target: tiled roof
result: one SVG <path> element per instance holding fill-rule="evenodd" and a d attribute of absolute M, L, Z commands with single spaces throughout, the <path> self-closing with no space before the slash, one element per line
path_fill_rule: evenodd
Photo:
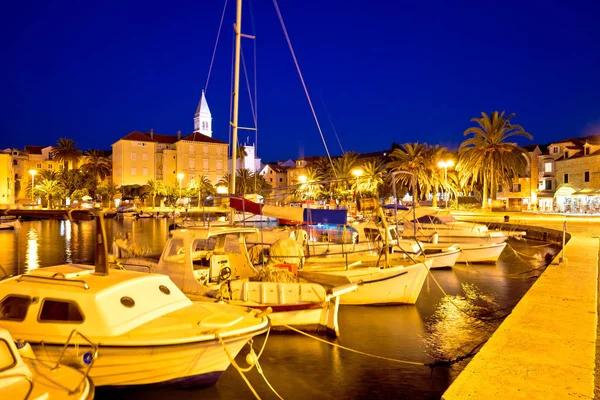
<path fill-rule="evenodd" d="M 47 146 L 42 146 L 26 145 L 25 147 L 25 151 L 26 151 L 30 154 L 36 154 L 41 155 L 42 153 L 42 149 L 46 147 Z"/>
<path fill-rule="evenodd" d="M 167 144 L 172 144 L 177 142 L 178 140 L 177 136 L 171 135 L 153 133 L 153 137 L 156 142 Z M 146 135 L 150 136 L 149 135 L 148 132 Z"/>
<path fill-rule="evenodd" d="M 200 142 L 212 143 L 223 144 L 227 144 L 226 142 L 207 136 L 198 132 L 195 132 L 182 138 L 181 140 Z"/>
<path fill-rule="evenodd" d="M 138 131 L 134 131 L 121 138 L 120 140 L 142 141 L 155 142 L 156 140 L 151 139 L 149 135 Z"/>

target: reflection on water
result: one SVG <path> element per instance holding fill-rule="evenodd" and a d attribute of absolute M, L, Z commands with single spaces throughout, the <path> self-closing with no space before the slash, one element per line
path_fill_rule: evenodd
<path fill-rule="evenodd" d="M 495 317 L 508 313 L 534 282 L 548 261 L 546 254 L 556 254 L 557 246 L 540 246 L 539 242 L 510 240 L 498 264 L 458 265 L 454 268 L 431 271 L 440 288 L 429 275 L 415 306 L 364 307 L 350 306 L 341 307 L 339 317 L 341 335 L 335 342 L 358 351 L 395 359 L 427 363 L 442 359 L 447 360 L 462 356 L 491 335 L 501 321 Z M 469 360 L 445 368 L 436 368 L 433 375 L 428 367 L 386 361 L 346 351 L 301 335 L 272 333 L 260 361 L 263 370 L 270 383 L 286 399 L 350 399 L 395 398 L 438 399 Z M 21 230 L 0 232 L 0 263 L 11 272 L 21 272 L 36 268 L 68 262 L 92 264 L 94 259 L 94 226 L 92 222 L 35 221 L 22 223 Z M 230 367 L 213 387 L 193 390 L 142 390 L 110 392 L 98 391 L 96 399 L 181 399 L 194 398 L 217 399 L 249 399 L 254 397 L 235 369 Z M 151 253 L 160 253 L 168 236 L 168 219 L 128 220 L 107 220 L 107 238 L 123 237 L 127 232 L 138 245 L 147 247 Z M 263 399 L 277 398 L 254 368 L 247 377 Z M 245 358 L 249 351 L 245 348 L 236 359 L 241 366 L 246 366 Z M 265 335 L 255 339 L 254 347 L 258 352 Z"/>
<path fill-rule="evenodd" d="M 39 267 L 38 246 L 38 236 L 37 232 L 35 228 L 32 228 L 27 231 L 27 245 L 25 263 L 25 272 L 35 269 Z"/>

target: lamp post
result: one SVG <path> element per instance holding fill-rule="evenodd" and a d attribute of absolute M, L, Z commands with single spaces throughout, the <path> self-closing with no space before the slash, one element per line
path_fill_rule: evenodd
<path fill-rule="evenodd" d="M 442 161 L 438 162 L 438 167 L 443 168 L 444 170 L 444 199 L 446 209 L 447 207 L 447 200 L 448 202 L 447 195 L 448 193 L 446 189 L 447 183 L 447 169 L 450 167 L 454 166 L 454 164 L 453 160 L 449 160 L 445 161 Z"/>
<path fill-rule="evenodd" d="M 178 172 L 177 177 L 179 181 L 179 196 L 180 202 L 181 204 L 182 188 L 182 180 L 184 176 L 184 174 L 183 173 L 179 173 Z"/>
<path fill-rule="evenodd" d="M 32 204 L 34 201 L 34 177 L 37 173 L 37 170 L 33 169 L 32 168 L 29 172 L 31 175 L 31 198 Z"/>

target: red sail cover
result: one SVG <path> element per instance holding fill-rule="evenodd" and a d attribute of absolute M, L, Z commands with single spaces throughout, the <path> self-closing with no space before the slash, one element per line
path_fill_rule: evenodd
<path fill-rule="evenodd" d="M 276 218 L 284 219 L 312 224 L 326 223 L 331 224 L 342 225 L 347 223 L 347 210 L 343 209 L 337 210 L 331 210 L 315 209 L 295 207 L 281 207 L 259 204 L 244 198 L 238 197 L 232 197 L 230 200 L 230 206 L 236 210 Z"/>

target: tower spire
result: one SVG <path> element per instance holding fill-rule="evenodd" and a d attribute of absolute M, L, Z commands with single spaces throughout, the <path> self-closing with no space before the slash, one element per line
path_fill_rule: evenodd
<path fill-rule="evenodd" d="M 210 137 L 212 137 L 212 118 L 211 113 L 206 100 L 205 94 L 203 89 L 201 96 L 194 118 L 194 133 L 200 133 Z"/>

